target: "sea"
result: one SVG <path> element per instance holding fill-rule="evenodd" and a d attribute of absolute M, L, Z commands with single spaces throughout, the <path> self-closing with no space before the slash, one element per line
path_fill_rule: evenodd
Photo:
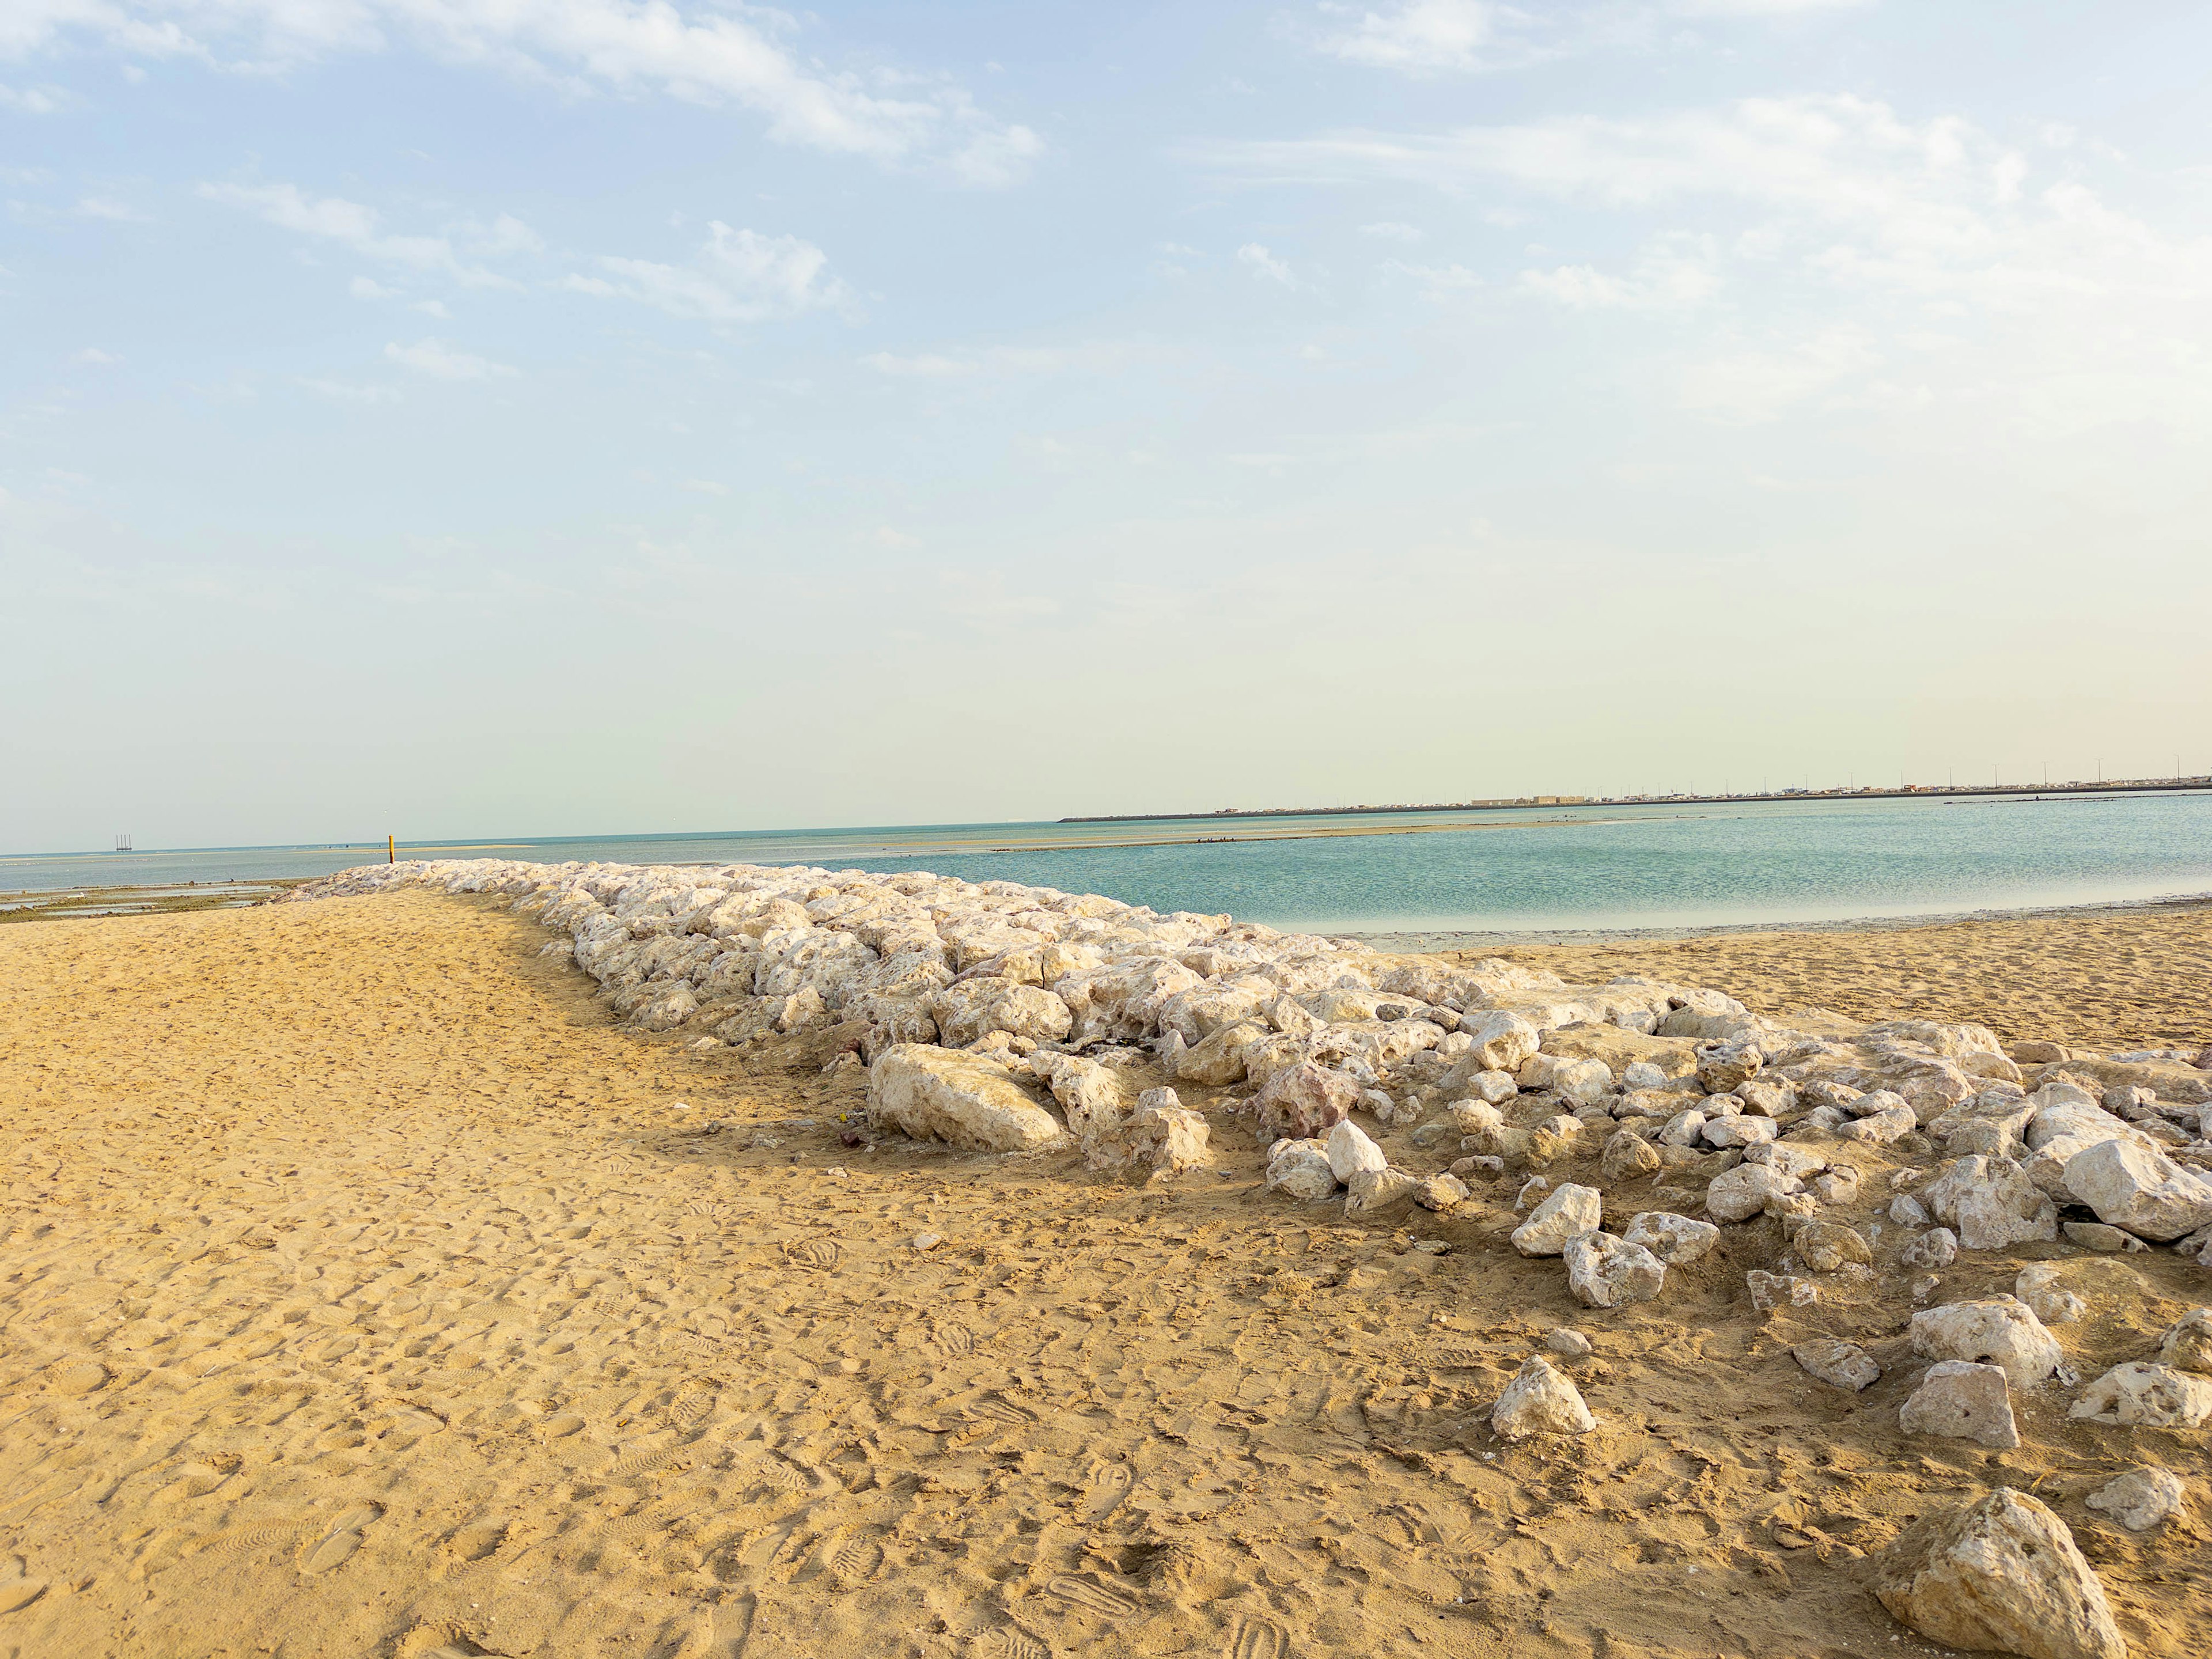
<path fill-rule="evenodd" d="M 884 872 L 921 869 L 973 880 L 1001 878 L 1111 896 L 1158 909 L 1221 913 L 1301 931 L 1401 936 L 1601 934 L 1867 921 L 2166 900 L 2212 895 L 2212 791 L 2127 793 L 1786 800 L 1410 812 L 854 828 L 573 837 L 489 837 L 399 843 L 399 857 L 714 865 L 804 865 Z M 384 842 L 0 856 L 0 892 L 308 878 L 386 859 Z"/>

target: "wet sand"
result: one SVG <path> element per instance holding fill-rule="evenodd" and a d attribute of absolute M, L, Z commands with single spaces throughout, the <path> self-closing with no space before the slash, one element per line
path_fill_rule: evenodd
<path fill-rule="evenodd" d="M 2081 1500 L 2139 1459 L 2202 1474 L 2204 1434 L 2069 1423 L 2057 1389 L 2021 1399 L 2019 1450 L 1899 1437 L 1905 1291 L 1887 1279 L 1863 1302 L 1755 1316 L 1743 1279 L 1784 1248 L 1769 1224 L 1740 1227 L 1656 1302 L 1599 1315 L 1571 1301 L 1556 1262 L 1520 1260 L 1495 1209 L 1373 1229 L 1261 1194 L 1258 1147 L 1232 1119 L 1214 1125 L 1222 1169 L 1147 1190 L 1102 1182 L 1067 1155 L 1006 1159 L 840 1138 L 861 1079 L 822 1073 L 834 1036 L 705 1051 L 618 1030 L 584 975 L 538 954 L 548 935 L 493 902 L 411 892 L 307 905 L 67 921 L 0 929 L 0 1109 L 8 1129 L 0 1314 L 0 1655 L 878 1656 L 1810 1655 L 1928 1655 L 1867 1592 L 1865 1556 L 1917 1515 L 2007 1483 L 2033 1489 L 2075 1528 L 2140 1656 L 2195 1654 L 2212 1610 L 2205 1498 L 2159 1534 L 2128 1534 Z M 1933 1012 L 2101 1047 L 2203 1030 L 2212 912 L 1875 934 L 1744 936 L 1541 955 L 1565 973 L 1650 968 L 1769 1002 Z M 2203 1273 L 2166 1252 L 2118 1260 L 2031 1245 L 2069 1263 L 2092 1315 L 2062 1334 L 2083 1374 L 2135 1357 L 2206 1290 Z M 1574 1441 L 1496 1443 L 1484 1414 L 1521 1358 L 1561 1323 L 1596 1344 L 1573 1370 L 1602 1426 Z M 1811 1382 L 1787 1346 L 1826 1332 L 1867 1343 L 1892 1374 L 1856 1397 Z M 2008 1288 L 2016 1260 L 1966 1255 L 1942 1275 L 1942 1300 Z"/>

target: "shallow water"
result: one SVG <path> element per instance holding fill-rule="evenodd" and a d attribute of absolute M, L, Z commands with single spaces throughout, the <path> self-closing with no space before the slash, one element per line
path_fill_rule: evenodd
<path fill-rule="evenodd" d="M 402 843 L 402 857 L 500 857 L 550 861 L 812 863 L 830 868 L 922 869 L 975 879 L 1001 878 L 1111 896 L 1166 910 L 1224 911 L 1278 926 L 1329 930 L 1418 932 L 1653 928 L 1832 921 L 2139 900 L 2212 891 L 2212 793 L 1740 804 L 1229 820 L 1202 818 L 1121 825 L 1033 823 Z M 346 848 L 270 848 L 0 858 L 0 890 L 316 875 L 383 858 L 380 842 Z M 1259 834 L 1301 838 L 1195 842 L 1188 837 Z M 1102 838 L 1155 844 L 1094 845 Z"/>

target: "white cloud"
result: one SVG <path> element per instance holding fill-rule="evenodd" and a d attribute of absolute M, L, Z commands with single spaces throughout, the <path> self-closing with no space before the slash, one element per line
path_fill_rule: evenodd
<path fill-rule="evenodd" d="M 899 551 L 917 550 L 924 544 L 921 538 L 887 526 L 878 527 L 872 537 L 878 545 L 888 550 Z"/>
<path fill-rule="evenodd" d="M 1109 373 L 1123 366 L 1131 356 L 1129 348 L 1115 343 L 1091 343 L 1064 346 L 1035 347 L 999 347 L 970 356 L 956 357 L 928 352 L 905 356 L 886 352 L 870 353 L 860 360 L 864 366 L 892 378 L 953 380 L 987 375 L 1008 376 Z"/>
<path fill-rule="evenodd" d="M 862 364 L 886 375 L 900 378 L 945 379 L 965 377 L 980 373 L 981 364 L 971 359 L 956 359 L 932 353 L 904 356 L 885 352 L 877 352 L 862 357 Z"/>
<path fill-rule="evenodd" d="M 1409 243 L 1421 241 L 1424 233 L 1413 225 L 1395 222 L 1381 222 L 1360 226 L 1361 234 L 1384 240 Z"/>
<path fill-rule="evenodd" d="M 1488 49 L 1523 15 L 1486 0 L 1402 0 L 1395 8 L 1385 11 L 1361 10 L 1341 5 L 1323 6 L 1322 12 L 1343 21 L 1316 33 L 1313 42 L 1318 50 L 1350 62 L 1418 74 L 1473 70 L 1493 66 Z"/>
<path fill-rule="evenodd" d="M 70 98 L 65 89 L 57 87 L 15 88 L 0 82 L 0 109 L 35 116 L 54 113 L 68 106 Z M 0 21 L 0 40 L 4 40 L 5 23 Z"/>
<path fill-rule="evenodd" d="M 761 116 L 775 141 L 895 165 L 924 165 L 974 185 L 998 185 L 1020 177 L 1044 149 L 1034 131 L 982 112 L 966 91 L 942 77 L 881 70 L 865 75 L 830 70 L 774 37 L 795 33 L 799 25 L 789 14 L 706 0 L 686 9 L 670 0 L 17 0 L 0 10 L 0 58 L 25 56 L 68 37 L 91 37 L 137 58 L 189 58 L 222 67 L 277 72 L 298 64 L 410 46 L 447 63 L 483 67 L 574 94 L 659 95 L 704 105 L 735 104 Z"/>
<path fill-rule="evenodd" d="M 427 299 L 413 302 L 410 308 L 441 320 L 452 321 L 452 314 L 443 302 L 434 299 Z"/>
<path fill-rule="evenodd" d="M 457 349 L 444 341 L 427 338 L 404 347 L 394 342 L 386 345 L 383 356 L 421 375 L 446 381 L 471 381 L 514 375 L 518 370 Z"/>
<path fill-rule="evenodd" d="M 395 387 L 369 384 L 353 384 L 313 377 L 301 377 L 298 382 L 303 387 L 331 400 L 372 405 L 396 404 L 402 401 L 402 393 Z"/>
<path fill-rule="evenodd" d="M 1680 33 L 1681 21 L 1753 21 L 1852 8 L 1870 0 L 1638 0 L 1590 6 L 1557 6 L 1540 11 L 1486 0 L 1399 0 L 1380 8 L 1340 3 L 1320 5 L 1316 21 L 1293 22 L 1290 32 L 1316 51 L 1348 62 L 1416 76 L 1495 71 L 1609 46 L 1648 49 Z"/>
<path fill-rule="evenodd" d="M 1239 262 L 1253 270 L 1256 276 L 1294 290 L 1302 286 L 1289 264 L 1277 257 L 1264 245 L 1253 242 L 1240 246 L 1236 257 Z"/>
<path fill-rule="evenodd" d="M 681 486 L 684 489 L 716 497 L 726 497 L 732 493 L 728 485 L 719 482 L 699 479 L 685 480 Z"/>
<path fill-rule="evenodd" d="M 313 198 L 294 185 L 282 182 L 264 185 L 201 184 L 201 197 L 252 213 L 268 222 L 301 235 L 336 243 L 363 257 L 416 270 L 441 272 L 468 286 L 517 288 L 514 280 L 462 258 L 448 235 L 389 234 L 381 228 L 381 215 L 374 208 L 341 198 Z M 472 252 L 484 251 L 490 256 L 514 251 L 519 242 L 512 232 L 503 231 L 488 239 L 467 238 Z M 520 225 L 502 216 L 499 226 Z"/>
<path fill-rule="evenodd" d="M 88 196 L 80 199 L 73 211 L 76 216 L 118 222 L 151 222 L 151 217 L 126 204 L 109 198 Z"/>
<path fill-rule="evenodd" d="M 88 365 L 111 365 L 118 364 L 124 361 L 120 356 L 95 347 L 88 347 L 77 351 L 74 361 Z"/>
<path fill-rule="evenodd" d="M 1692 412 L 1731 423 L 1747 424 L 1771 420 L 1814 398 L 1833 390 L 1882 362 L 1881 354 L 1865 335 L 1839 327 L 1786 344 L 1730 351 L 1691 364 L 1680 376 L 1678 390 L 1680 406 Z"/>
<path fill-rule="evenodd" d="M 1643 251 L 1628 273 L 1615 276 L 1586 264 L 1522 271 L 1519 281 L 1522 290 L 1575 309 L 1650 310 L 1692 305 L 1712 296 L 1720 286 L 1719 255 L 1712 238 L 1674 235 L 1662 238 Z"/>
<path fill-rule="evenodd" d="M 349 283 L 349 290 L 353 297 L 367 301 L 375 301 L 397 297 L 402 290 L 379 283 L 367 276 L 356 276 Z"/>
<path fill-rule="evenodd" d="M 816 246 L 792 235 L 769 236 L 715 221 L 710 223 L 708 239 L 689 264 L 677 265 L 606 255 L 594 262 L 605 277 L 570 276 L 564 286 L 604 297 L 618 295 L 654 307 L 677 317 L 726 324 L 753 322 L 817 309 L 845 307 L 850 301 L 849 290 L 828 271 L 827 256 Z"/>

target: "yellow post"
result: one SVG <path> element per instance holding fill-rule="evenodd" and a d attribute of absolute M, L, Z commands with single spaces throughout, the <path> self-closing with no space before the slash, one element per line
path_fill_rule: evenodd
<path fill-rule="evenodd" d="M 396 864 L 396 836 L 388 835 L 387 841 L 387 864 Z"/>

